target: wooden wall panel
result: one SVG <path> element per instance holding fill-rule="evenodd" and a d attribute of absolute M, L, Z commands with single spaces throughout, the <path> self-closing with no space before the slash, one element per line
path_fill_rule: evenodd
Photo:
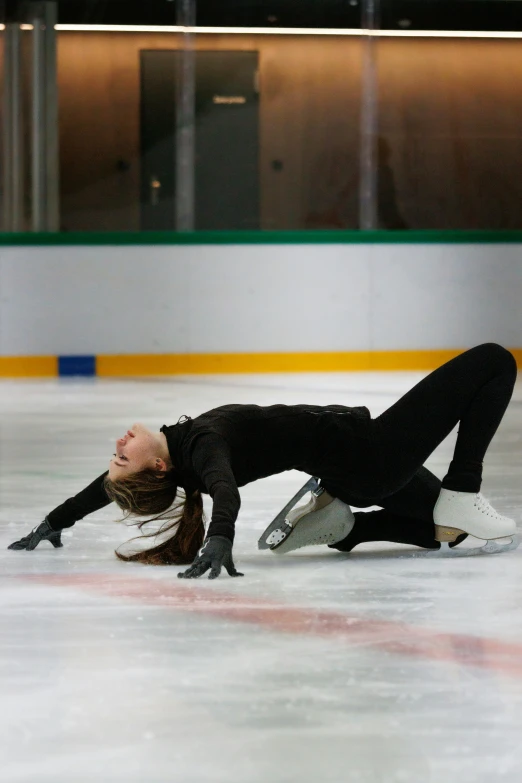
<path fill-rule="evenodd" d="M 327 227 L 356 226 L 357 212 L 360 63 L 360 42 L 352 39 L 332 39 L 326 47 L 323 39 L 300 39 L 294 37 L 215 35 L 197 37 L 198 49 L 256 50 L 260 52 L 261 127 L 260 138 L 261 225 L 265 228 L 300 228 L 306 225 Z M 62 223 L 65 229 L 135 230 L 139 228 L 139 50 L 179 48 L 179 36 L 172 34 L 91 33 L 60 33 L 58 49 L 59 63 Z M 118 160 L 130 165 L 127 171 L 118 170 Z"/>
<path fill-rule="evenodd" d="M 173 36 L 142 36 L 139 42 L 133 34 L 61 33 L 58 38 L 58 62 L 62 223 L 64 229 L 139 230 L 139 49 L 173 45 Z"/>
<path fill-rule="evenodd" d="M 380 134 L 389 147 L 399 206 L 408 224 L 414 228 L 469 228 L 508 229 L 522 227 L 520 204 L 522 193 L 522 51 L 519 41 L 381 39 L 378 48 Z"/>
<path fill-rule="evenodd" d="M 383 227 L 442 228 L 521 228 L 519 203 L 522 195 L 522 50 L 518 41 L 381 39 L 378 46 L 379 85 L 380 223 Z M 261 127 L 260 145 L 261 221 L 263 228 L 356 228 L 358 207 L 360 91 L 362 40 L 346 38 L 211 35 L 197 37 L 197 48 L 260 51 Z M 139 49 L 178 48 L 180 40 L 175 34 L 60 33 L 58 46 L 59 60 L 62 221 L 64 229 L 139 229 Z"/>
<path fill-rule="evenodd" d="M 361 56 L 361 41 L 352 39 L 332 39 L 326 47 L 322 38 L 305 39 L 289 38 L 283 44 L 274 37 L 264 41 L 261 50 L 262 181 L 263 224 L 265 228 L 356 227 L 358 216 Z M 273 170 L 275 160 L 284 163 L 281 171 Z"/>

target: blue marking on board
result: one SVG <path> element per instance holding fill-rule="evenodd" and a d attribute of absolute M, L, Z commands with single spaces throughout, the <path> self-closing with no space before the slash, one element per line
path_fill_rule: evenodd
<path fill-rule="evenodd" d="M 78 376 L 91 377 L 96 375 L 96 356 L 60 356 L 58 359 L 58 374 L 60 377 L 67 376 Z"/>

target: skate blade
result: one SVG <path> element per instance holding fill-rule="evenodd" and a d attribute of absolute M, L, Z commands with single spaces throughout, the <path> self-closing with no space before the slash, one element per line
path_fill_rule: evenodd
<path fill-rule="evenodd" d="M 449 543 L 441 543 L 440 550 L 432 550 L 420 553 L 416 553 L 416 556 L 431 558 L 442 557 L 468 557 L 472 556 L 497 554 L 514 550 L 518 548 L 521 539 L 518 534 L 506 539 L 500 539 L 488 540 L 484 546 L 473 548 L 466 547 L 462 548 L 460 546 L 452 548 L 449 547 Z M 503 540 L 507 540 L 505 544 L 498 543 Z"/>
<path fill-rule="evenodd" d="M 286 516 L 307 492 L 316 490 L 319 486 L 319 480 L 316 478 L 310 478 L 303 486 L 276 516 L 269 526 L 265 530 L 258 541 L 258 549 L 272 549 L 275 542 L 271 538 L 272 534 L 279 530 L 284 531 L 286 525 L 285 522 Z M 287 531 L 284 537 L 279 543 L 287 537 L 289 531 Z M 267 540 L 270 539 L 270 544 Z"/>

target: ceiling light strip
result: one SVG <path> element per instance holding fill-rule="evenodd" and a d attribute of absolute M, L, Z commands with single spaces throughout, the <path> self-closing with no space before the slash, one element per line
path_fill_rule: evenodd
<path fill-rule="evenodd" d="M 451 38 L 459 39 L 464 38 L 487 39 L 522 39 L 522 31 L 461 31 L 427 30 L 384 30 L 325 28 L 283 28 L 241 27 L 194 27 L 170 26 L 69 24 L 56 24 L 55 29 L 61 32 L 128 32 L 137 33 L 224 34 L 257 35 L 315 36 L 378 37 Z M 33 30 L 32 25 L 23 24 L 20 29 Z M 5 30 L 5 25 L 1 24 L 0 30 Z"/>
<path fill-rule="evenodd" d="M 56 30 L 71 31 L 94 30 L 101 31 L 126 32 L 163 32 L 205 34 L 277 35 L 287 35 L 296 36 L 301 35 L 316 36 L 401 37 L 456 38 L 522 38 L 522 32 L 498 31 L 450 31 L 428 30 L 374 30 L 355 28 L 331 28 L 274 28 L 252 27 L 212 27 L 154 26 L 95 25 L 56 25 Z"/>

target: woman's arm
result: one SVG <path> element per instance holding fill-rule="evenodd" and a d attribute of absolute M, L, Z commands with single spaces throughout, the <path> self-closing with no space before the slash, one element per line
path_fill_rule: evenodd
<path fill-rule="evenodd" d="M 112 502 L 108 497 L 103 486 L 103 481 L 108 474 L 107 470 L 88 486 L 76 495 L 68 499 L 63 503 L 48 514 L 47 518 L 51 527 L 55 530 L 59 530 L 73 526 L 75 522 L 96 511 L 108 505 Z"/>
<path fill-rule="evenodd" d="M 241 500 L 235 477 L 231 465 L 228 444 L 218 436 L 212 435 L 198 437 L 192 456 L 193 467 L 196 474 L 212 499 L 213 503 L 211 520 L 207 533 L 207 538 L 214 535 L 224 536 L 234 542 L 235 524 L 241 505 Z"/>
<path fill-rule="evenodd" d="M 49 540 L 55 548 L 62 547 L 61 538 L 61 530 L 73 526 L 79 519 L 104 507 L 112 502 L 104 491 L 103 481 L 109 472 L 105 472 L 86 488 L 73 497 L 67 500 L 48 514 L 43 522 L 39 525 L 28 535 L 10 545 L 8 549 L 32 551 L 42 540 Z"/>
<path fill-rule="evenodd" d="M 209 579 L 213 579 L 220 575 L 221 567 L 225 567 L 230 576 L 244 576 L 236 570 L 232 556 L 232 547 L 235 531 L 235 524 L 241 504 L 240 496 L 230 462 L 229 446 L 220 437 L 212 435 L 203 435 L 198 438 L 192 454 L 192 463 L 195 474 L 213 501 L 212 516 L 203 547 L 189 569 L 177 575 L 182 578 L 197 578 L 210 569 Z"/>

